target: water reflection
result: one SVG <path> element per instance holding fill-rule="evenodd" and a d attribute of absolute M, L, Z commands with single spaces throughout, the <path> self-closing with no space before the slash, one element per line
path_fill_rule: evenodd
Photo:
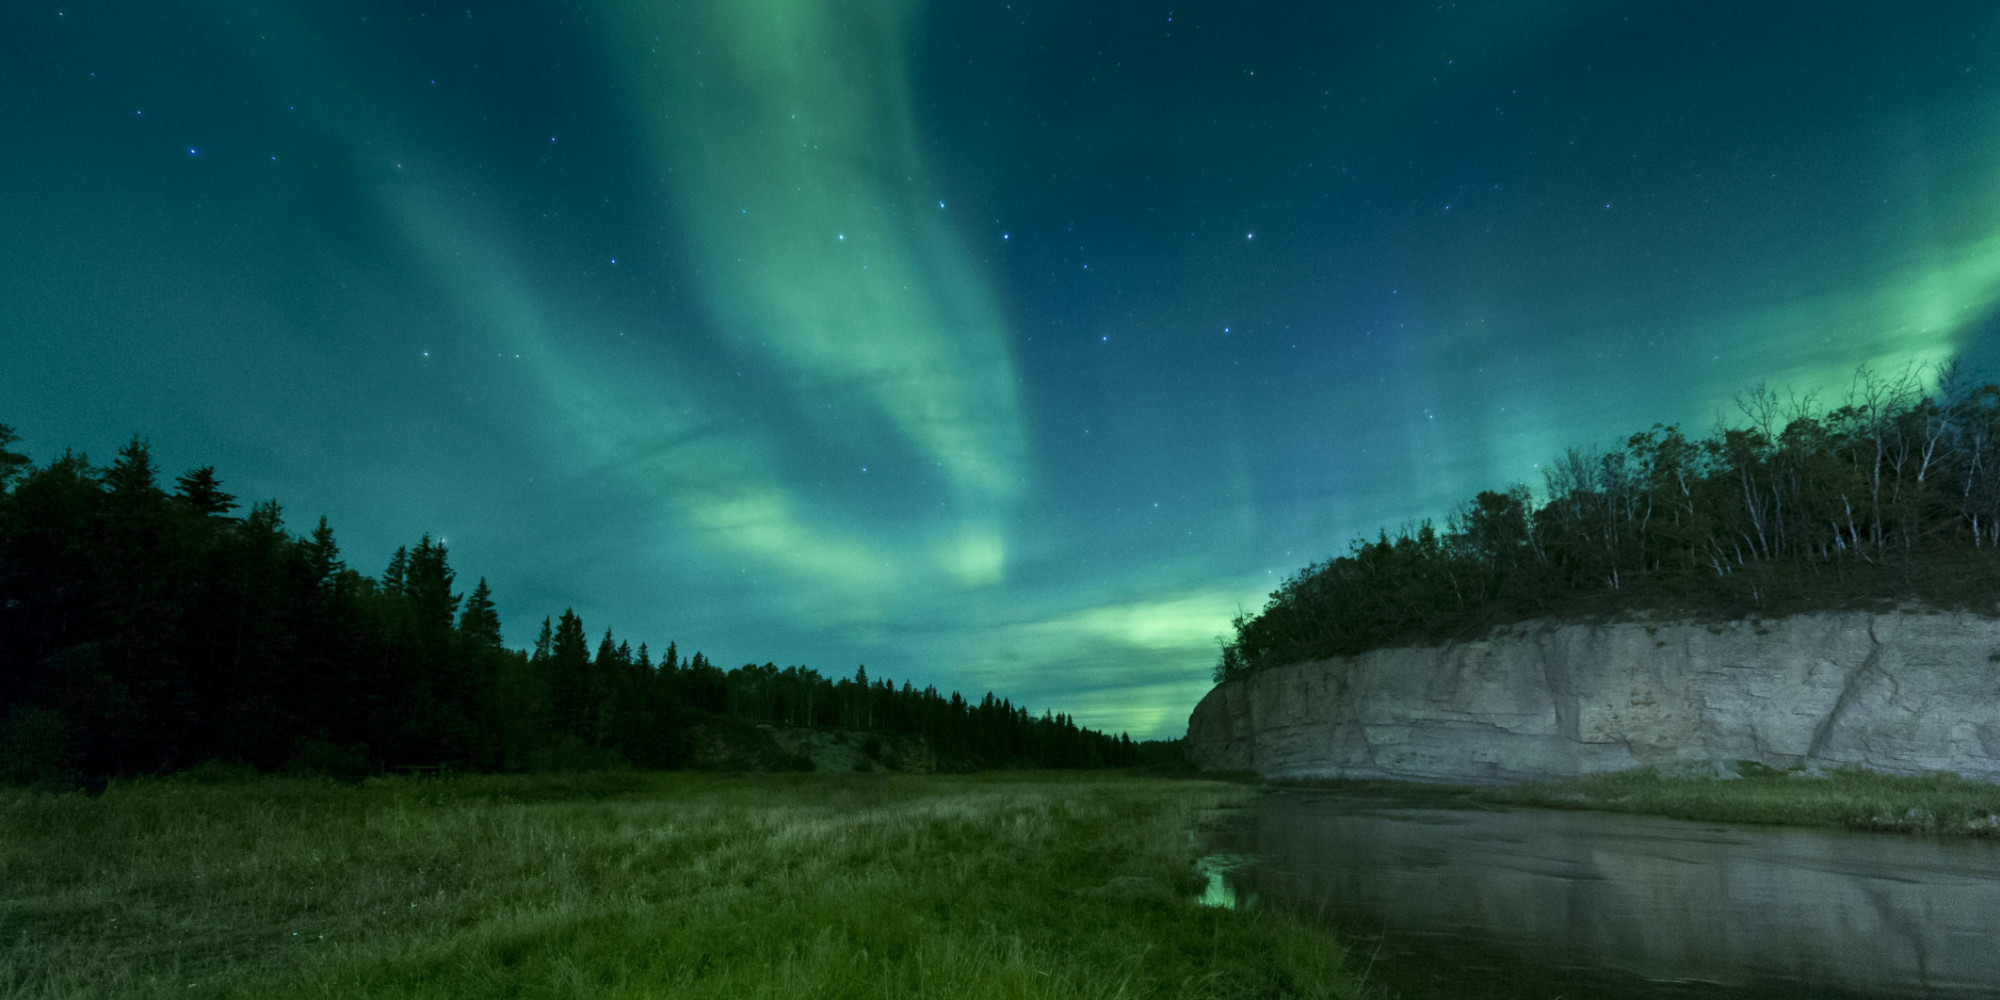
<path fill-rule="evenodd" d="M 1404 996 L 1668 995 L 1836 996 L 1841 994 L 2000 997 L 2000 844 L 1794 829 L 1737 827 L 1601 813 L 1485 808 L 1462 797 L 1395 789 L 1274 792 L 1217 839 L 1217 855 L 1254 856 L 1254 864 L 1214 862 L 1211 895 L 1234 900 L 1250 893 L 1320 912 L 1344 930 L 1358 955 L 1372 956 L 1374 974 Z"/>
<path fill-rule="evenodd" d="M 1196 862 L 1197 874 L 1205 880 L 1205 888 L 1196 901 L 1204 906 L 1231 909 L 1253 905 L 1255 901 L 1254 893 L 1240 893 L 1229 877 L 1232 873 L 1251 864 L 1253 859 L 1248 855 L 1226 852 L 1210 853 Z"/>

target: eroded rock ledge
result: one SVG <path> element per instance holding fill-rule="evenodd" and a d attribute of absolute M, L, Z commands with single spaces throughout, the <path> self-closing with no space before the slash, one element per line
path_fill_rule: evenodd
<path fill-rule="evenodd" d="M 1271 669 L 1212 689 L 1191 715 L 1185 749 L 1197 767 L 1289 778 L 1378 778 L 1478 783 L 1567 776 L 1653 765 L 1752 760 L 1776 767 L 1857 765 L 1894 774 L 1945 771 L 2000 782 L 2000 620 L 1964 613 L 1828 613 L 1724 623 L 1525 624 L 1479 640 L 1438 646 L 1387 649 Z"/>

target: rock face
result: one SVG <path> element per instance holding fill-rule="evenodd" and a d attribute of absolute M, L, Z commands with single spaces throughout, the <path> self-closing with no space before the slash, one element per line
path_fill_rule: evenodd
<path fill-rule="evenodd" d="M 1567 776 L 1644 766 L 1751 760 L 1775 767 L 1856 765 L 1893 774 L 1944 771 L 2000 782 L 2000 620 L 1963 614 L 1907 613 L 1821 613 L 1774 620 L 1707 623 L 1525 624 L 1479 640 L 1441 646 L 1387 649 L 1270 669 L 1211 690 L 1190 717 L 1185 750 L 1197 767 L 1293 778 L 1375 778 L 1480 783 Z"/>

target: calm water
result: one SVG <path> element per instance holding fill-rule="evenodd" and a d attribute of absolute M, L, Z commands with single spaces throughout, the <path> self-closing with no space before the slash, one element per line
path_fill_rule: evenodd
<path fill-rule="evenodd" d="M 1604 813 L 1488 807 L 1457 795 L 1399 790 L 1286 790 L 1268 794 L 1222 831 L 1206 864 L 1215 872 L 1211 894 L 1306 908 L 1339 927 L 1371 981 L 1402 997 L 1808 997 L 1887 996 L 2000 997 L 2000 843 L 1830 831 L 1743 827 Z"/>

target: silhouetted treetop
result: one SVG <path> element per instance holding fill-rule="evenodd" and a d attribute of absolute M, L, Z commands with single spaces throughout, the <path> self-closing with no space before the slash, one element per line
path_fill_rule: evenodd
<path fill-rule="evenodd" d="M 725 673 L 698 652 L 685 660 L 672 642 L 656 666 L 647 648 L 604 632 L 592 657 L 582 620 L 572 609 L 545 621 L 531 651 L 505 649 L 494 594 L 482 578 L 468 595 L 459 592 L 445 543 L 428 535 L 396 551 L 379 579 L 348 568 L 325 518 L 303 537 L 288 533 L 277 501 L 256 502 L 242 518 L 212 466 L 193 468 L 164 491 L 145 439 L 133 437 L 107 469 L 69 451 L 39 467 L 10 447 L 19 437 L 0 424 L 0 778 L 61 787 L 102 782 L 112 776 L 171 771 L 216 758 L 352 778 L 404 766 L 505 770 L 626 764 L 679 767 L 693 760 L 697 734 L 725 719 L 740 734 L 762 723 L 920 733 L 942 755 L 967 766 L 1101 766 L 1135 761 L 1133 743 L 1077 728 L 1066 716 L 1034 718 L 991 695 L 979 706 L 866 678 L 831 680 L 805 668 L 749 664 Z"/>
<path fill-rule="evenodd" d="M 1281 585 L 1257 614 L 1239 613 L 1215 673 L 1219 681 L 1271 666 L 1386 646 L 1440 640 L 1522 620 L 1645 613 L 1703 617 L 1773 614 L 1909 600 L 1992 613 L 2000 610 L 2000 386 L 1972 383 L 1955 364 L 1890 376 L 1860 369 L 1838 407 L 1759 386 L 1736 400 L 1744 426 L 1718 426 L 1707 438 L 1691 439 L 1677 427 L 1657 425 L 1602 453 L 1571 448 L 1547 466 L 1540 500 L 1524 485 L 1479 493 L 1452 512 L 1442 533 L 1430 523 L 1350 543 L 1346 553 L 1306 567 Z"/>

